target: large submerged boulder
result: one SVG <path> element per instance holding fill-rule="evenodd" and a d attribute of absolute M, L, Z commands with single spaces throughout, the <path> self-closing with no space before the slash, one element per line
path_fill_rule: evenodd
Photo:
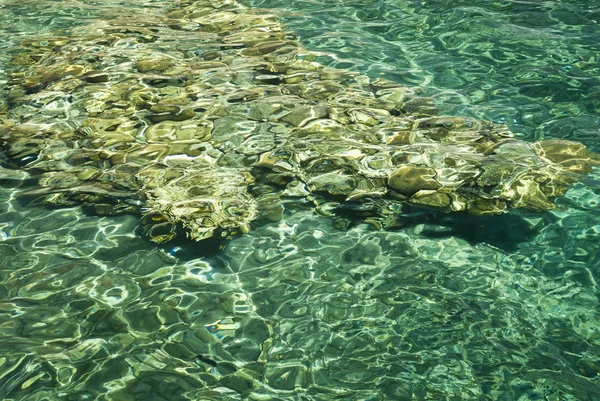
<path fill-rule="evenodd" d="M 342 202 L 363 202 L 381 198 L 443 211 L 493 215 L 516 207 L 540 212 L 554 208 L 552 198 L 563 195 L 569 185 L 590 171 L 600 160 L 580 143 L 556 139 L 530 143 L 515 139 L 506 127 L 467 118 L 439 116 L 431 99 L 419 96 L 420 90 L 382 79 L 371 80 L 354 72 L 323 67 L 270 14 L 249 10 L 233 1 L 175 1 L 170 11 L 154 11 L 144 15 L 116 15 L 76 29 L 67 35 L 58 33 L 25 40 L 15 57 L 6 110 L 0 112 L 0 142 L 10 161 L 38 177 L 39 188 L 31 192 L 54 204 L 88 204 L 101 213 L 141 211 L 150 238 L 159 243 L 173 238 L 175 225 L 183 226 L 194 240 L 246 232 L 257 217 L 275 218 L 279 198 L 320 194 Z"/>

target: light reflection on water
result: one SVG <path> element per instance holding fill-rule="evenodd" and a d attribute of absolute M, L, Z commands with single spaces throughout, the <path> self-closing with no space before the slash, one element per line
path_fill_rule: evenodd
<path fill-rule="evenodd" d="M 598 75 L 600 64 L 598 59 L 600 8 L 596 3 L 584 1 L 514 1 L 492 2 L 434 0 L 425 2 L 380 0 L 376 1 L 352 0 L 326 1 L 298 0 L 290 4 L 269 0 L 243 0 L 245 4 L 279 11 L 285 24 L 297 34 L 304 45 L 323 54 L 319 60 L 325 64 L 346 67 L 365 72 L 371 77 L 384 76 L 408 85 L 422 85 L 428 89 L 428 94 L 439 100 L 444 112 L 478 117 L 508 124 L 512 130 L 529 139 L 548 137 L 576 138 L 592 148 L 600 146 L 597 133 L 600 112 Z"/>
<path fill-rule="evenodd" d="M 402 225 L 384 232 L 351 217 L 321 217 L 307 207 L 288 207 L 282 221 L 266 224 L 230 242 L 171 243 L 158 248 L 139 236 L 138 218 L 127 215 L 99 218 L 79 208 L 52 209 L 19 203 L 13 193 L 31 184 L 24 175 L 2 170 L 0 237 L 0 400 L 109 399 L 113 400 L 252 399 L 324 399 L 371 400 L 403 399 L 594 400 L 600 397 L 600 316 L 598 280 L 600 223 L 598 173 L 575 185 L 560 202 L 561 209 L 541 215 L 517 213 L 489 218 L 439 215 L 419 211 L 404 217 Z M 425 84 L 453 112 L 513 120 L 528 139 L 543 135 L 571 138 L 597 147 L 598 117 L 595 100 L 597 62 L 583 51 L 596 45 L 589 41 L 594 11 L 577 2 L 537 5 L 530 3 L 497 3 L 476 7 L 442 7 L 440 2 L 400 9 L 389 2 L 341 2 L 333 10 L 318 3 L 294 2 L 288 24 L 306 38 L 307 46 L 328 51 L 352 67 L 374 73 L 405 70 L 394 78 Z M 79 3 L 93 8 L 28 10 L 4 1 L 1 13 L 22 13 L 2 34 L 14 40 L 11 33 L 69 24 L 115 3 Z M 553 76 L 522 60 L 523 56 L 543 62 L 557 58 Z M 494 38 L 501 52 L 482 51 L 482 42 L 474 31 Z M 460 35 L 451 35 L 450 24 L 458 19 L 476 26 Z M 554 32 L 530 35 L 536 20 Z M 579 72 L 574 84 L 566 66 L 579 62 Z M 428 53 L 443 38 L 438 55 L 433 61 Z M 557 82 L 540 93 L 534 88 L 546 82 Z M 491 24 L 488 12 L 508 23 Z M 506 41 L 526 31 L 527 39 Z M 554 49 L 541 55 L 536 49 Z M 321 6 L 320 13 L 307 12 Z"/>

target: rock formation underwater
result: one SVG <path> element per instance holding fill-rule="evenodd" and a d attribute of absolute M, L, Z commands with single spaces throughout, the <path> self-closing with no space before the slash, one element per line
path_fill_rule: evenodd
<path fill-rule="evenodd" d="M 6 155 L 6 166 L 23 169 L 39 182 L 39 188 L 28 193 L 52 204 L 85 204 L 102 214 L 134 211 L 142 214 L 150 239 L 160 243 L 174 238 L 176 226 L 182 225 L 193 240 L 247 232 L 255 219 L 278 219 L 285 199 L 366 203 L 373 205 L 373 213 L 390 213 L 394 205 L 407 204 L 448 212 L 495 215 L 516 207 L 539 212 L 554 208 L 552 198 L 563 195 L 570 184 L 586 175 L 600 159 L 578 142 L 554 139 L 531 143 L 515 139 L 506 127 L 463 117 L 438 116 L 434 101 L 421 95 L 421 90 L 383 79 L 372 80 L 355 72 L 324 67 L 280 24 L 275 16 L 226 1 L 184 1 L 169 3 L 169 10 L 132 15 L 114 15 L 70 31 L 25 39 L 15 57 L 4 110 L 0 110 L 0 143 Z"/>

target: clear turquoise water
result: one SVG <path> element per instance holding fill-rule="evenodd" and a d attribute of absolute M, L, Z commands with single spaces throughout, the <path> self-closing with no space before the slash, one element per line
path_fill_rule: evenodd
<path fill-rule="evenodd" d="M 599 146 L 597 131 L 600 122 L 599 39 L 600 5 L 587 1 L 370 1 L 366 0 L 346 1 L 294 1 L 288 4 L 272 0 L 252 0 L 244 3 L 255 6 L 278 10 L 289 28 L 296 33 L 308 48 L 323 52 L 320 61 L 327 64 L 359 70 L 372 77 L 383 76 L 408 85 L 421 85 L 427 88 L 427 94 L 439 100 L 444 112 L 454 115 L 468 115 L 505 123 L 528 139 L 548 137 L 576 138 L 591 146 Z"/>
<path fill-rule="evenodd" d="M 384 232 L 352 217 L 355 212 L 332 218 L 317 215 L 309 205 L 288 205 L 282 221 L 264 225 L 232 241 L 191 243 L 183 240 L 158 247 L 141 237 L 136 216 L 98 217 L 79 207 L 53 209 L 20 200 L 15 193 L 34 185 L 21 172 L 3 169 L 0 192 L 0 400 L 330 400 L 600 400 L 600 211 L 600 173 L 594 172 L 557 201 L 561 208 L 544 214 L 511 213 L 494 217 L 450 216 L 418 211 L 401 217 L 402 226 Z M 288 2 L 256 1 L 244 4 L 275 10 L 308 49 L 321 52 L 319 62 L 424 87 L 447 114 L 467 115 L 505 122 L 524 139 L 565 138 L 581 141 L 594 150 L 600 151 L 598 62 L 600 8 L 587 1 L 501 2 L 449 1 L 407 2 L 389 1 Z M 0 27 L 2 75 L 21 36 L 81 24 L 120 9 L 144 9 L 134 3 L 94 2 L 59 2 L 55 8 L 41 8 L 33 3 L 0 1 L 0 13 L 7 23 Z"/>

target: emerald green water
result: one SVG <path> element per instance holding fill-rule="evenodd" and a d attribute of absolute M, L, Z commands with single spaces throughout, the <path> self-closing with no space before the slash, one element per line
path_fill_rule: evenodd
<path fill-rule="evenodd" d="M 559 209 L 541 215 L 517 212 L 491 217 L 438 214 L 417 209 L 399 216 L 399 226 L 384 231 L 366 223 L 352 207 L 335 217 L 320 216 L 309 204 L 288 203 L 282 220 L 260 226 L 235 240 L 195 242 L 180 240 L 156 247 L 142 235 L 137 215 L 99 217 L 84 208 L 51 208 L 18 194 L 36 184 L 23 171 L 4 168 L 0 172 L 0 400 L 595 400 L 600 399 L 600 173 L 596 170 L 557 201 Z M 423 87 L 445 114 L 472 116 L 505 123 L 523 139 L 564 138 L 579 141 L 600 152 L 599 7 L 588 1 L 421 2 L 379 1 L 245 1 L 246 5 L 275 11 L 306 48 L 319 52 L 318 62 Z M 22 37 L 75 26 L 123 11 L 142 13 L 165 3 L 63 1 L 50 8 L 27 2 L 1 1 L 0 81 L 5 84 L 10 59 Z"/>

